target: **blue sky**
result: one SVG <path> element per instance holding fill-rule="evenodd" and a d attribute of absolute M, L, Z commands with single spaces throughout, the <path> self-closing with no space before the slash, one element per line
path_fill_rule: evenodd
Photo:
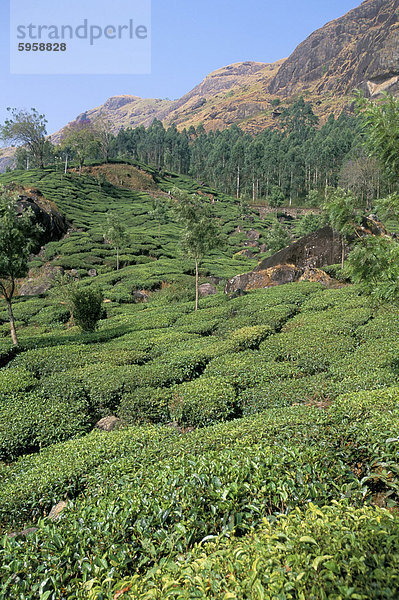
<path fill-rule="evenodd" d="M 85 110 L 99 105 L 112 95 L 129 94 L 143 97 L 178 98 L 195 86 L 211 71 L 234 62 L 249 60 L 265 62 L 273 62 L 290 54 L 300 42 L 316 29 L 331 20 L 339 17 L 360 4 L 360 0 L 278 0 L 244 0 L 203 0 L 195 2 L 188 0 L 152 0 L 152 69 L 150 75 L 11 75 L 9 64 L 9 0 L 0 0 L 0 124 L 7 117 L 6 107 L 30 108 L 35 107 L 47 116 L 49 133 L 55 131 Z M 81 0 L 81 5 L 95 6 L 99 12 L 109 6 L 112 0 Z M 51 0 L 55 2 L 63 2 L 68 0 Z"/>

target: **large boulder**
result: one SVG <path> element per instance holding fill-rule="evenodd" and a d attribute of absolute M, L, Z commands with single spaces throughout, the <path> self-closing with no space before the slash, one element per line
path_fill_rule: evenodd
<path fill-rule="evenodd" d="M 308 234 L 292 244 L 260 262 L 254 271 L 263 271 L 274 266 L 289 264 L 304 269 L 308 267 L 315 268 L 320 268 L 326 265 L 336 264 L 341 262 L 342 254 L 342 247 L 340 234 L 335 233 L 328 225 L 318 231 Z"/>
<path fill-rule="evenodd" d="M 257 270 L 236 276 L 228 282 L 225 288 L 225 293 L 231 294 L 243 291 L 245 292 L 256 289 L 262 289 L 299 281 L 305 281 L 318 282 L 329 287 L 334 284 L 334 280 L 326 273 L 323 270 L 309 267 L 305 268 L 299 268 L 294 265 L 278 265 L 264 270 Z"/>
<path fill-rule="evenodd" d="M 302 274 L 302 271 L 293 265 L 278 265 L 277 267 L 273 267 L 268 269 L 258 270 L 236 276 L 227 283 L 224 291 L 229 294 L 242 290 L 246 291 L 271 287 L 292 282 L 297 281 Z"/>
<path fill-rule="evenodd" d="M 57 266 L 52 266 L 51 264 L 47 264 L 37 273 L 31 275 L 24 279 L 19 291 L 19 296 L 31 296 L 43 294 L 47 292 L 52 288 L 57 277 L 64 274 L 64 270 L 63 267 Z"/>
<path fill-rule="evenodd" d="M 32 211 L 34 220 L 41 227 L 43 231 L 38 237 L 38 245 L 42 246 L 48 242 L 52 241 L 56 241 L 62 238 L 68 231 L 70 225 L 65 217 L 60 211 L 55 203 L 45 198 L 39 190 L 34 188 L 25 188 L 21 186 L 14 186 L 13 189 L 19 194 L 18 205 L 18 209 L 20 213 L 29 209 Z"/>

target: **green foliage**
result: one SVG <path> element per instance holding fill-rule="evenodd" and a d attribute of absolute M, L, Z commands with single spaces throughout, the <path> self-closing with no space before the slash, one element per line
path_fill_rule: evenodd
<path fill-rule="evenodd" d="M 183 230 L 181 242 L 184 250 L 196 260 L 200 260 L 208 253 L 220 245 L 220 240 L 219 231 L 215 219 L 210 216 L 210 206 L 205 204 L 205 202 L 201 196 L 190 196 L 174 191 L 177 198 L 177 202 L 174 208 L 179 221 L 183 226 Z"/>
<path fill-rule="evenodd" d="M 175 190 L 174 193 L 177 198 L 177 202 L 174 208 L 178 221 L 182 224 L 183 228 L 181 240 L 181 244 L 184 251 L 195 260 L 196 278 L 196 300 L 195 309 L 198 310 L 198 269 L 199 263 L 204 256 L 222 245 L 218 226 L 215 217 L 210 216 L 209 211 L 209 206 L 206 206 L 202 197 L 197 195 L 188 195 Z"/>
<path fill-rule="evenodd" d="M 17 206 L 18 194 L 9 190 L 2 186 L 0 189 L 0 272 L 1 290 L 4 295 L 8 295 L 7 292 L 9 286 L 12 288 L 16 278 L 24 277 L 28 269 L 28 258 L 33 246 L 33 239 L 35 235 L 35 230 L 32 226 L 31 217 L 29 213 L 25 211 L 20 217 Z M 8 293 L 12 296 L 14 289 Z"/>
<path fill-rule="evenodd" d="M 64 131 L 61 143 L 61 148 L 64 153 L 69 156 L 71 155 L 77 159 L 80 166 L 83 166 L 85 159 L 95 156 L 96 152 L 95 143 L 95 132 L 93 126 L 87 122 L 81 123 L 71 123 Z"/>
<path fill-rule="evenodd" d="M 285 198 L 284 194 L 278 186 L 273 186 L 268 197 L 268 202 L 271 207 L 280 207 L 284 204 Z"/>
<path fill-rule="evenodd" d="M 124 423 L 131 425 L 143 423 L 166 423 L 169 419 L 169 403 L 172 397 L 172 391 L 168 388 L 140 387 L 129 393 L 125 393 L 122 398 L 118 410 L 118 415 Z"/>
<path fill-rule="evenodd" d="M 129 240 L 129 236 L 127 235 L 126 228 L 124 225 L 116 215 L 109 214 L 107 220 L 107 227 L 106 236 L 114 246 L 116 250 L 117 254 L 117 262 L 116 269 L 119 270 L 119 257 L 121 249 L 123 246 L 128 244 Z"/>
<path fill-rule="evenodd" d="M 3 399 L 0 408 L 0 460 L 9 462 L 22 454 L 36 452 L 42 448 L 74 437 L 78 437 L 88 432 L 92 423 L 86 409 L 85 401 L 77 396 L 58 398 L 52 392 L 49 399 L 42 394 L 35 392 L 25 394 L 8 394 L 6 399 Z"/>
<path fill-rule="evenodd" d="M 4 399 L 6 395 L 22 391 L 26 391 L 32 388 L 37 382 L 37 380 L 31 372 L 23 368 L 16 368 L 12 369 L 2 369 L 0 372 L 0 400 Z"/>
<path fill-rule="evenodd" d="M 288 232 L 281 223 L 276 222 L 268 232 L 265 237 L 266 244 L 269 250 L 274 253 L 289 245 L 292 240 Z"/>
<path fill-rule="evenodd" d="M 303 215 L 299 221 L 296 230 L 297 234 L 301 236 L 305 236 L 310 233 L 314 232 L 323 227 L 323 219 L 320 215 L 313 213 L 308 213 Z"/>
<path fill-rule="evenodd" d="M 353 281 L 360 284 L 361 286 L 374 302 L 379 303 L 384 302 L 397 304 L 399 297 L 399 245 L 394 239 L 386 237 L 381 237 L 367 236 L 359 241 L 356 245 L 355 249 L 351 252 L 349 259 L 348 273 Z"/>
<path fill-rule="evenodd" d="M 38 521 L 39 531 L 22 542 L 19 538 L 6 540 L 1 550 L 1 561 L 7 594 L 27 597 L 41 585 L 53 600 L 61 587 L 71 591 L 92 589 L 103 594 L 115 594 L 120 581 L 139 567 L 141 578 L 137 581 L 146 591 L 154 573 L 168 575 L 167 561 L 192 552 L 193 546 L 207 536 L 239 534 L 240 538 L 231 543 L 243 544 L 254 527 L 266 528 L 272 537 L 279 521 L 290 523 L 294 554 L 289 546 L 290 560 L 302 561 L 297 544 L 306 544 L 304 556 L 315 550 L 312 563 L 320 556 L 334 558 L 341 535 L 337 529 L 356 531 L 352 517 L 359 511 L 367 511 L 368 518 L 359 518 L 359 525 L 371 527 L 362 537 L 363 543 L 389 544 L 398 537 L 391 534 L 387 511 L 378 512 L 384 520 L 378 539 L 371 509 L 349 507 L 348 500 L 357 507 L 378 490 L 383 490 L 391 503 L 398 499 L 398 473 L 395 465 L 398 419 L 398 389 L 394 389 L 368 394 L 356 394 L 339 399 L 330 412 L 299 406 L 268 411 L 257 416 L 211 427 L 182 436 L 170 428 L 133 428 L 111 434 L 96 433 L 46 449 L 39 455 L 21 458 L 0 475 L 0 512 L 3 522 L 22 522 L 39 515 L 62 497 L 76 498 L 57 524 Z M 317 559 L 317 569 L 305 567 L 303 578 L 313 586 L 311 573 L 323 568 L 324 562 Z M 258 555 L 263 551 L 251 542 L 247 550 Z M 351 538 L 361 556 L 363 547 L 352 533 Z M 385 561 L 382 569 L 389 581 L 394 581 Z M 347 499 L 337 513 L 333 500 Z M 322 584 L 332 591 L 334 583 L 328 576 Z M 368 582 L 373 569 L 366 569 L 361 572 Z M 287 541 L 284 537 L 282 560 L 286 561 Z M 354 551 L 344 536 L 346 550 L 351 556 Z M 88 569 L 77 569 L 82 560 L 87 562 Z M 275 521 L 274 514 L 292 513 Z M 275 538 L 271 537 L 273 552 L 276 558 Z M 321 527 L 328 515 L 328 528 Z M 348 570 L 338 561 L 337 569 Z M 356 570 L 357 585 L 362 585 Z M 147 571 L 156 563 L 156 571 Z M 283 569 L 286 577 L 292 572 Z M 7 574 L 12 567 L 13 578 Z"/>
<path fill-rule="evenodd" d="M 192 313 L 193 264 L 188 257 L 176 257 L 180 231 L 168 202 L 161 238 L 156 218 L 148 218 L 153 203 L 148 195 L 98 182 L 82 174 L 65 174 L 49 171 L 14 173 L 26 185 L 39 187 L 47 198 L 56 198 L 79 230 L 46 247 L 47 256 L 70 265 L 82 279 L 71 286 L 84 292 L 92 290 L 87 268 L 97 265 L 96 283 L 105 291 L 107 315 L 95 332 L 84 333 L 64 322 L 69 304 L 54 304 L 50 297 L 17 298 L 14 311 L 21 328 L 21 344 L 14 350 L 5 338 L 7 315 L 4 302 L 0 309 L 0 452 L 0 525 L 4 534 L 33 525 L 39 529 L 31 535 L 4 539 L 0 549 L 1 596 L 23 600 L 73 598 L 113 599 L 126 584 L 132 597 L 177 594 L 201 594 L 202 580 L 187 584 L 187 570 L 194 564 L 213 579 L 204 592 L 211 596 L 229 593 L 234 578 L 224 578 L 225 555 L 237 571 L 235 595 L 249 596 L 248 571 L 263 585 L 270 567 L 278 594 L 312 593 L 317 582 L 321 597 L 347 593 L 345 586 L 361 596 L 368 585 L 385 577 L 384 591 L 396 585 L 393 565 L 377 548 L 392 547 L 387 511 L 378 512 L 383 528 L 379 530 L 366 504 L 373 502 L 395 509 L 399 500 L 399 475 L 397 467 L 399 323 L 394 305 L 373 308 L 359 285 L 326 290 L 319 284 L 301 283 L 254 291 L 233 299 L 222 293 L 202 299 L 199 311 Z M 210 251 L 202 261 L 201 282 L 214 277 L 225 279 L 254 267 L 257 261 L 230 258 L 247 240 L 235 230 L 240 217 L 236 201 L 221 194 L 215 202 L 200 196 L 230 242 L 218 252 Z M 115 251 L 102 237 L 109 210 L 123 222 L 130 237 L 120 271 L 115 272 Z M 190 195 L 199 189 L 192 179 L 165 171 L 152 173 L 166 193 L 175 185 Z M 97 418 L 113 413 L 122 419 L 123 429 L 108 433 L 92 431 Z M 68 505 L 55 524 L 46 518 L 52 506 L 64 498 Z M 264 237 L 275 218 L 259 219 L 254 213 L 252 226 Z M 278 538 L 287 551 L 266 540 L 284 528 L 288 539 Z M 229 552 L 244 543 L 250 565 Z M 336 552 L 360 562 L 361 570 L 337 560 Z M 328 555 L 339 565 L 329 571 L 319 557 Z M 135 303 L 135 292 L 140 290 L 150 297 L 147 303 Z M 242 157 L 242 143 L 234 144 L 234 159 Z M 207 536 L 212 536 L 222 554 L 216 556 Z M 161 126 L 155 123 L 150 135 L 163 137 Z M 209 548 L 210 564 L 197 561 Z M 367 516 L 356 529 L 353 515 Z M 263 562 L 260 572 L 253 564 L 258 555 Z M 202 193 L 216 195 L 209 187 L 201 186 Z"/>
<path fill-rule="evenodd" d="M 100 289 L 90 288 L 78 288 L 72 292 L 71 297 L 72 314 L 75 322 L 83 331 L 90 332 L 95 331 L 102 316 L 103 310 L 103 306 L 102 308 L 104 297 L 103 293 Z"/>
<path fill-rule="evenodd" d="M 396 181 L 399 171 L 399 164 L 398 160 L 399 150 L 399 135 L 398 126 L 399 104 L 398 99 L 384 92 L 381 99 L 377 101 L 368 100 L 363 97 L 358 96 L 358 108 L 361 113 L 365 135 L 365 143 L 369 153 L 378 159 L 392 181 Z"/>
<path fill-rule="evenodd" d="M 273 524 L 265 518 L 261 526 L 243 538 L 233 537 L 229 540 L 218 538 L 195 547 L 192 552 L 176 561 L 166 561 L 156 565 L 143 576 L 137 575 L 116 583 L 113 592 L 127 589 L 127 598 L 142 599 L 147 598 L 150 589 L 152 598 L 159 600 L 166 597 L 177 598 L 225 599 L 231 597 L 272 599 L 286 596 L 286 590 L 290 590 L 291 598 L 363 598 L 390 599 L 395 597 L 399 580 L 397 573 L 399 565 L 398 558 L 399 553 L 398 538 L 395 532 L 399 523 L 397 517 L 379 509 L 368 507 L 357 509 L 349 507 L 344 503 L 335 503 L 330 507 L 319 508 L 311 503 L 306 510 L 297 510 L 288 516 L 281 516 Z M 97 597 L 95 584 L 89 598 Z"/>
<path fill-rule="evenodd" d="M 234 414 L 235 404 L 235 392 L 233 387 L 224 379 L 215 377 L 202 377 L 194 381 L 175 386 L 172 391 L 172 397 L 169 402 L 169 410 L 172 420 L 177 421 L 179 424 L 193 426 L 204 426 L 227 420 Z"/>
<path fill-rule="evenodd" d="M 44 157 L 46 142 L 46 127 L 47 121 L 44 115 L 39 113 L 36 109 L 32 108 L 30 112 L 13 108 L 7 108 L 11 115 L 0 128 L 0 138 L 5 141 L 15 144 L 21 144 L 27 148 L 31 153 L 36 162 L 39 168 L 44 168 Z"/>
<path fill-rule="evenodd" d="M 15 291 L 16 279 L 26 276 L 28 269 L 28 264 L 29 254 L 34 246 L 35 238 L 38 231 L 38 227 L 32 225 L 30 213 L 25 211 L 22 215 L 18 215 L 18 205 L 17 207 L 18 194 L 14 193 L 3 186 L 0 186 L 0 291 L 6 300 L 8 309 L 12 340 L 14 345 L 18 345 L 18 341 L 15 328 L 14 318 L 12 310 L 12 301 Z"/>
<path fill-rule="evenodd" d="M 323 207 L 329 222 L 332 228 L 343 236 L 346 237 L 352 235 L 359 220 L 359 215 L 356 209 L 356 199 L 350 194 L 341 189 L 330 189 L 328 195 L 327 199 Z"/>

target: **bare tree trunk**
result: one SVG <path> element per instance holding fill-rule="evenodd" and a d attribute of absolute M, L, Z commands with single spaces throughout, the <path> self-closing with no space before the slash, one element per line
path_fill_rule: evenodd
<path fill-rule="evenodd" d="M 116 270 L 119 270 L 119 249 L 118 247 L 116 248 L 117 254 L 117 259 Z"/>
<path fill-rule="evenodd" d="M 290 198 L 289 205 L 292 206 L 292 198 L 293 176 L 293 171 L 291 171 L 290 182 Z"/>
<path fill-rule="evenodd" d="M 199 299 L 199 275 L 198 264 L 198 260 L 196 257 L 195 262 L 195 270 L 196 288 L 195 307 L 195 311 L 199 310 L 198 309 Z"/>
<path fill-rule="evenodd" d="M 8 311 L 10 326 L 12 342 L 13 342 L 14 346 L 18 346 L 18 341 L 15 324 L 15 321 L 12 308 L 12 304 L 11 299 L 6 298 L 7 307 Z"/>
<path fill-rule="evenodd" d="M 341 235 L 342 254 L 341 263 L 341 267 L 344 268 L 345 256 L 345 239 L 343 235 Z"/>
<path fill-rule="evenodd" d="M 238 166 L 237 173 L 237 199 L 241 198 L 240 197 L 240 166 Z"/>

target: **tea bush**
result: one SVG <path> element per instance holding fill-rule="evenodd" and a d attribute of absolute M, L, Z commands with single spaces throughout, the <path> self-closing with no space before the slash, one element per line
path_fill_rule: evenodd
<path fill-rule="evenodd" d="M 169 409 L 169 403 L 172 397 L 172 390 L 167 388 L 139 387 L 130 392 L 125 392 L 122 397 L 117 413 L 118 417 L 120 417 L 125 424 L 132 425 L 142 423 L 166 423 L 170 420 Z"/>
<path fill-rule="evenodd" d="M 335 503 L 329 507 L 318 508 L 312 504 L 304 511 L 297 509 L 288 516 L 281 516 L 274 523 L 265 519 L 260 527 L 243 538 L 217 539 L 198 545 L 187 556 L 159 563 L 142 575 L 137 575 L 115 584 L 113 594 L 124 588 L 126 597 L 137 600 L 151 597 L 158 600 L 168 597 L 177 599 L 190 598 L 214 599 L 259 597 L 269 600 L 279 597 L 290 598 L 359 598 L 392 599 L 396 597 L 399 586 L 399 539 L 396 533 L 399 523 L 398 517 L 376 508 L 367 507 L 359 509 L 349 507 L 344 503 Z M 105 589 L 94 582 L 87 584 L 88 597 L 94 599 Z"/>
<path fill-rule="evenodd" d="M 7 461 L 13 460 L 22 454 L 33 452 L 47 446 L 85 434 L 90 430 L 91 423 L 86 406 L 85 401 L 76 394 L 69 398 L 47 398 L 36 392 L 25 394 L 12 394 L 2 401 L 0 407 L 0 460 Z"/>
<path fill-rule="evenodd" d="M 172 390 L 172 397 L 169 401 L 169 412 L 171 419 L 176 421 L 181 424 L 192 426 L 204 426 L 219 422 L 226 421 L 234 415 L 235 409 L 235 401 L 236 395 L 233 387 L 225 380 L 221 378 L 211 377 L 201 377 L 199 379 L 176 386 Z"/>

